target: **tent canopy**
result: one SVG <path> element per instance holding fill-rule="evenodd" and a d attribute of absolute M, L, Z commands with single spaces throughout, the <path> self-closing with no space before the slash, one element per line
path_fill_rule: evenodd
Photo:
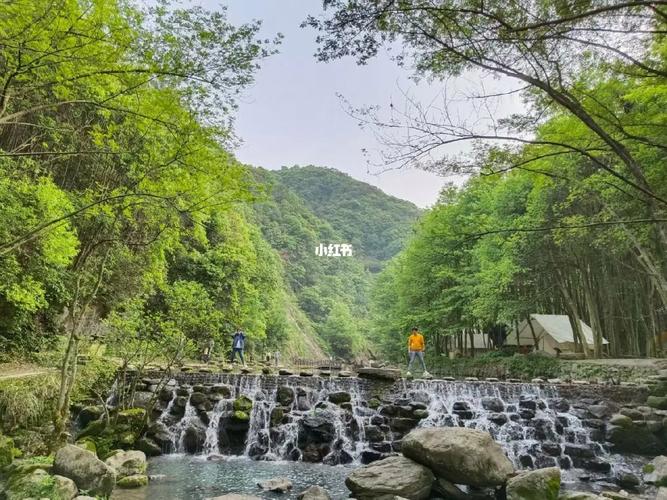
<path fill-rule="evenodd" d="M 533 329 L 540 345 L 543 350 L 554 350 L 558 347 L 565 347 L 565 350 L 574 344 L 574 336 L 569 317 L 565 315 L 537 314 L 531 314 L 530 317 Z M 516 334 L 510 333 L 505 342 L 506 345 L 532 345 L 534 342 L 531 329 L 526 319 L 519 324 L 519 336 L 518 343 Z M 592 329 L 585 323 L 580 320 L 581 327 L 586 343 L 591 347 L 594 343 L 594 337 Z M 607 344 L 610 342 L 603 338 L 603 344 Z"/>

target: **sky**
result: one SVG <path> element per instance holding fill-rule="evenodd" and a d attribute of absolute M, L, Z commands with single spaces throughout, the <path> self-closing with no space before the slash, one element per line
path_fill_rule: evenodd
<path fill-rule="evenodd" d="M 360 129 L 356 120 L 349 115 L 340 95 L 353 106 L 379 105 L 384 107 L 404 100 L 403 94 L 406 90 L 417 100 L 427 102 L 442 92 L 443 82 L 414 84 L 409 70 L 398 67 L 385 52 L 364 66 L 358 66 L 352 58 L 325 63 L 318 62 L 313 55 L 317 48 L 315 30 L 299 26 L 308 14 L 321 15 L 321 2 L 317 0 L 226 0 L 230 22 L 237 24 L 257 19 L 263 20 L 261 37 L 271 37 L 279 32 L 285 35 L 278 53 L 263 61 L 254 84 L 248 88 L 240 102 L 234 130 L 243 142 L 235 152 L 238 159 L 244 163 L 271 169 L 295 165 L 316 165 L 336 168 L 355 178 L 376 186 L 391 195 L 411 201 L 422 208 L 433 205 L 446 182 L 462 182 L 461 178 L 445 178 L 416 169 L 387 169 L 368 163 L 382 147 L 371 131 Z M 210 9 L 217 9 L 221 2 L 210 0 L 198 0 L 200 4 Z M 465 87 L 471 83 L 468 77 L 453 84 Z"/>

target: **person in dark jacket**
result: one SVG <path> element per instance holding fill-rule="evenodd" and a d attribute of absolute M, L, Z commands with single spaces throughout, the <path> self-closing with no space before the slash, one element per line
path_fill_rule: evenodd
<path fill-rule="evenodd" d="M 233 363 L 236 357 L 237 352 L 241 362 L 245 367 L 244 353 L 245 343 L 245 334 L 241 329 L 237 329 L 233 336 L 232 340 L 232 344 L 231 363 Z"/>

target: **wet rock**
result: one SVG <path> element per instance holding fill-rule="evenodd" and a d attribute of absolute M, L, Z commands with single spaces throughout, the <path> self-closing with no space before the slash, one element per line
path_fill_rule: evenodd
<path fill-rule="evenodd" d="M 609 463 L 599 459 L 595 459 L 591 460 L 587 460 L 583 461 L 582 466 L 584 469 L 589 470 L 594 472 L 607 473 L 611 471 L 611 466 Z"/>
<path fill-rule="evenodd" d="M 491 412 L 500 413 L 504 411 L 504 404 L 502 400 L 498 398 L 489 397 L 485 397 L 481 399 L 481 404 L 483 408 Z"/>
<path fill-rule="evenodd" d="M 231 387 L 225 384 L 216 384 L 211 387 L 210 392 L 212 394 L 217 394 L 222 395 L 224 399 L 230 399 L 232 394 L 232 392 Z"/>
<path fill-rule="evenodd" d="M 348 378 L 352 377 L 353 374 L 349 371 L 345 370 L 341 370 L 338 374 L 338 377 L 343 378 Z"/>
<path fill-rule="evenodd" d="M 144 474 L 138 474 L 127 476 L 122 478 L 117 481 L 117 488 L 130 489 L 137 488 L 145 486 L 148 484 L 148 476 Z"/>
<path fill-rule="evenodd" d="M 187 453 L 194 454 L 201 452 L 203 450 L 203 446 L 206 439 L 206 430 L 202 425 L 192 424 L 185 429 L 183 436 L 183 447 Z"/>
<path fill-rule="evenodd" d="M 560 475 L 560 470 L 556 467 L 552 467 L 526 472 L 522 472 L 508 480 L 506 488 L 506 492 L 507 500 L 557 500 L 559 495 L 560 485 L 561 480 Z"/>
<path fill-rule="evenodd" d="M 265 491 L 275 492 L 280 493 L 284 493 L 291 490 L 293 486 L 292 482 L 286 478 L 274 478 L 264 481 L 258 482 L 258 487 Z"/>
<path fill-rule="evenodd" d="M 360 457 L 361 463 L 365 465 L 369 464 L 376 461 L 380 460 L 387 457 L 383 453 L 373 450 L 366 449 L 362 451 Z"/>
<path fill-rule="evenodd" d="M 529 420 L 534 418 L 535 416 L 535 412 L 533 409 L 527 408 L 521 408 L 519 412 L 520 417 L 525 420 Z"/>
<path fill-rule="evenodd" d="M 542 455 L 538 455 L 535 459 L 534 465 L 536 469 L 540 469 L 554 467 L 557 465 L 557 461 L 554 457 Z"/>
<path fill-rule="evenodd" d="M 537 403 L 535 400 L 531 399 L 526 399 L 526 398 L 522 396 L 519 402 L 519 408 L 529 409 L 535 411 L 537 408 Z"/>
<path fill-rule="evenodd" d="M 146 456 L 142 451 L 132 450 L 127 451 L 121 450 L 116 450 L 116 452 L 105 460 L 106 465 L 115 471 L 117 479 L 132 475 L 145 474 L 147 466 Z"/>
<path fill-rule="evenodd" d="M 279 407 L 276 407 L 271 410 L 270 419 L 270 423 L 271 427 L 275 427 L 281 424 L 283 420 L 285 414 L 283 409 Z"/>
<path fill-rule="evenodd" d="M 620 414 L 615 414 L 610 418 L 609 423 L 610 425 L 622 427 L 627 428 L 633 425 L 631 417 L 618 413 Z"/>
<path fill-rule="evenodd" d="M 562 451 L 562 446 L 558 443 L 548 442 L 541 444 L 541 448 L 542 452 L 548 455 L 553 456 L 560 456 Z"/>
<path fill-rule="evenodd" d="M 644 418 L 644 414 L 636 409 L 634 408 L 630 408 L 624 407 L 626 408 L 621 408 L 621 410 L 619 410 L 619 414 L 629 417 L 632 420 L 643 420 Z"/>
<path fill-rule="evenodd" d="M 284 406 L 291 406 L 295 399 L 295 395 L 294 391 L 291 387 L 285 386 L 281 386 L 277 388 L 276 397 L 276 401 Z"/>
<path fill-rule="evenodd" d="M 502 413 L 492 413 L 488 415 L 487 419 L 497 425 L 501 426 L 508 422 L 508 417 L 506 414 Z"/>
<path fill-rule="evenodd" d="M 335 392 L 329 394 L 328 399 L 331 403 L 337 404 L 346 403 L 351 401 L 351 397 L 350 393 L 343 391 Z"/>
<path fill-rule="evenodd" d="M 163 387 L 160 391 L 158 395 L 158 399 L 163 402 L 170 402 L 174 395 L 174 392 L 172 388 L 167 387 Z"/>
<path fill-rule="evenodd" d="M 413 414 L 414 418 L 419 419 L 419 420 L 427 418 L 429 415 L 429 411 L 425 409 L 414 409 Z"/>
<path fill-rule="evenodd" d="M 555 398 L 557 399 L 550 400 L 548 404 L 549 408 L 562 413 L 568 412 L 570 408 L 570 404 L 568 400 L 563 398 Z"/>
<path fill-rule="evenodd" d="M 194 406 L 195 406 L 208 402 L 208 398 L 207 397 L 204 393 L 200 392 L 193 392 L 190 396 L 190 403 Z"/>
<path fill-rule="evenodd" d="M 407 432 L 415 428 L 418 424 L 418 420 L 409 418 L 396 417 L 391 419 L 389 423 L 391 430 L 396 432 L 403 433 Z"/>
<path fill-rule="evenodd" d="M 233 403 L 233 407 L 234 411 L 250 412 L 253 405 L 253 400 L 248 397 L 243 395 L 235 399 Z"/>
<path fill-rule="evenodd" d="M 649 407 L 662 410 L 667 410 L 667 396 L 649 396 L 647 399 L 647 403 Z"/>
<path fill-rule="evenodd" d="M 402 452 L 405 456 L 414 460 L 430 468 L 436 474 L 456 484 L 463 484 L 482 487 L 490 487 L 502 485 L 513 472 L 513 467 L 500 445 L 494 441 L 488 433 L 474 429 L 464 428 L 422 428 L 414 430 L 403 439 Z"/>
<path fill-rule="evenodd" d="M 396 456 L 381 460 L 355 470 L 349 475 L 345 482 L 352 495 L 359 500 L 374 500 L 386 495 L 395 495 L 415 500 L 428 499 L 434 480 L 433 474 L 428 468 L 402 456 Z"/>
<path fill-rule="evenodd" d="M 100 419 L 104 414 L 104 408 L 100 405 L 96 405 L 92 406 L 87 406 L 83 408 L 80 412 L 78 416 L 78 421 L 81 427 L 81 428 L 85 428 L 90 422 Z"/>
<path fill-rule="evenodd" d="M 116 482 L 115 472 L 107 465 L 90 452 L 73 445 L 66 445 L 58 450 L 55 456 L 53 468 L 53 473 L 70 479 L 74 481 L 79 489 L 86 491 L 95 495 L 106 496 L 110 495 Z"/>
<path fill-rule="evenodd" d="M 335 417 L 330 411 L 319 411 L 305 416 L 299 421 L 299 442 L 306 443 L 328 443 L 332 442 L 336 434 L 334 425 Z"/>
<path fill-rule="evenodd" d="M 640 485 L 641 481 L 636 475 L 631 472 L 627 471 L 621 471 L 617 473 L 615 480 L 617 484 L 623 488 L 633 489 Z"/>
<path fill-rule="evenodd" d="M 384 434 L 377 425 L 369 425 L 364 428 L 366 439 L 370 442 L 379 442 L 384 440 Z"/>
<path fill-rule="evenodd" d="M 658 456 L 643 468 L 645 473 L 644 478 L 645 482 L 658 486 L 667 486 L 667 456 Z"/>
<path fill-rule="evenodd" d="M 564 453 L 571 457 L 582 458 L 594 458 L 595 454 L 591 448 L 585 445 L 565 444 L 564 449 Z"/>
<path fill-rule="evenodd" d="M 137 441 L 137 448 L 143 452 L 148 456 L 152 457 L 161 455 L 163 452 L 161 446 L 156 443 L 153 439 L 147 437 L 143 437 Z"/>
<path fill-rule="evenodd" d="M 401 377 L 401 373 L 399 369 L 383 368 L 379 368 L 363 367 L 365 368 L 360 368 L 357 372 L 358 377 L 362 378 L 393 381 L 397 380 Z"/>
<path fill-rule="evenodd" d="M 313 485 L 303 491 L 297 496 L 297 500 L 331 500 L 331 497 L 326 489 L 322 488 L 321 486 Z"/>
<path fill-rule="evenodd" d="M 666 451 L 665 445 L 659 440 L 659 438 L 645 428 L 633 425 L 629 427 L 611 426 L 608 427 L 606 436 L 608 441 L 612 443 L 614 451 L 622 453 L 634 453 L 642 455 L 650 455 L 654 456 L 662 454 Z"/>

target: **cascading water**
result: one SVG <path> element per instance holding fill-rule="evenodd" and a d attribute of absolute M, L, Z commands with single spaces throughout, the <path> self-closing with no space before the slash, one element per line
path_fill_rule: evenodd
<path fill-rule="evenodd" d="M 158 420 L 166 426 L 172 437 L 175 452 L 246 455 L 261 460 L 299 460 L 332 464 L 347 463 L 367 463 L 399 451 L 402 437 L 417 426 L 463 426 L 486 430 L 503 446 L 517 467 L 542 467 L 557 465 L 564 469 L 583 468 L 595 473 L 610 473 L 612 460 L 605 443 L 604 422 L 584 416 L 587 402 L 561 398 L 559 386 L 481 382 L 457 382 L 417 380 L 378 385 L 359 379 L 212 374 L 186 385 L 183 379 L 169 401 L 163 401 L 163 412 Z"/>

